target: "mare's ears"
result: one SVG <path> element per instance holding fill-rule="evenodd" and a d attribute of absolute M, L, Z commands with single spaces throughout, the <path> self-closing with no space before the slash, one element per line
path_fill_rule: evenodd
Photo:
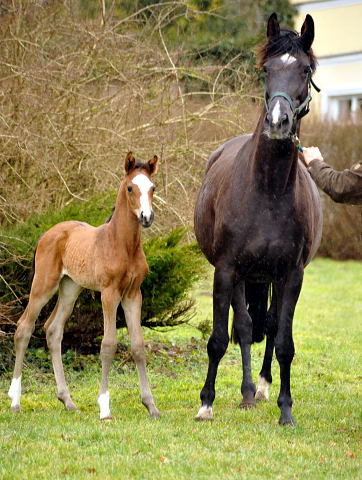
<path fill-rule="evenodd" d="M 126 175 L 127 174 L 130 173 L 134 168 L 136 164 L 136 161 L 132 153 L 133 152 L 129 152 L 126 157 L 125 162 L 125 166 L 124 166 Z"/>
<path fill-rule="evenodd" d="M 267 38 L 270 39 L 275 36 L 279 35 L 280 31 L 279 23 L 277 17 L 276 13 L 275 12 L 270 15 L 267 26 Z"/>
<path fill-rule="evenodd" d="M 306 50 L 309 50 L 313 42 L 314 38 L 314 22 L 312 17 L 308 14 L 307 14 L 304 22 L 301 29 L 301 37 L 303 38 Z"/>
<path fill-rule="evenodd" d="M 156 173 L 157 171 L 158 158 L 155 154 L 154 157 L 148 161 L 146 165 L 146 169 L 151 175 Z"/>

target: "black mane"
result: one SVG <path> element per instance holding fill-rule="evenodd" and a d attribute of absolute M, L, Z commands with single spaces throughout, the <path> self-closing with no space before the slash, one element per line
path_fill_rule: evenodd
<path fill-rule="evenodd" d="M 257 50 L 257 56 L 259 57 L 258 66 L 260 69 L 268 59 L 277 57 L 287 53 L 296 58 L 303 52 L 307 55 L 310 61 L 310 65 L 313 72 L 316 70 L 317 60 L 312 48 L 308 49 L 302 36 L 299 35 L 296 31 L 287 29 L 281 29 L 279 34 L 268 39 L 268 41 Z"/>

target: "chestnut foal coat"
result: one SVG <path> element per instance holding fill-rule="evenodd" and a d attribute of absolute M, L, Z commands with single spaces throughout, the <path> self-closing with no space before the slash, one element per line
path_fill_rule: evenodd
<path fill-rule="evenodd" d="M 140 322 L 142 300 L 140 286 L 148 271 L 148 267 L 141 243 L 141 225 L 148 228 L 153 220 L 152 199 L 154 187 L 151 177 L 157 170 L 157 157 L 155 156 L 145 164 L 136 163 L 135 159 L 130 151 L 125 160 L 125 176 L 120 186 L 114 212 L 109 222 L 96 228 L 85 223 L 76 221 L 68 221 L 57 224 L 44 234 L 39 240 L 34 257 L 35 270 L 27 307 L 19 321 L 15 336 L 16 358 L 14 374 L 9 394 L 12 400 L 11 409 L 20 412 L 21 378 L 24 354 L 34 328 L 35 322 L 42 308 L 58 290 L 58 301 L 45 326 L 47 342 L 52 358 L 53 366 L 58 389 L 58 397 L 68 411 L 77 409 L 71 398 L 65 379 L 61 356 L 61 344 L 64 326 L 72 311 L 77 298 L 83 288 L 100 291 L 104 318 L 104 336 L 101 346 L 102 375 L 98 398 L 101 419 L 111 419 L 108 384 L 110 366 L 117 348 L 116 327 L 116 312 L 120 301 L 123 307 L 131 341 L 132 354 L 138 369 L 142 401 L 152 418 L 160 415 L 154 403 L 147 378 L 144 343 Z"/>

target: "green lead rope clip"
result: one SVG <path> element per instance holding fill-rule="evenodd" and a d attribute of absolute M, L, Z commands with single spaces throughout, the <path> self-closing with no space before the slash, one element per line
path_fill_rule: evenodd
<path fill-rule="evenodd" d="M 291 136 L 291 139 L 293 143 L 302 154 L 303 152 L 303 147 L 300 145 L 300 141 L 297 135 L 295 134 Z"/>

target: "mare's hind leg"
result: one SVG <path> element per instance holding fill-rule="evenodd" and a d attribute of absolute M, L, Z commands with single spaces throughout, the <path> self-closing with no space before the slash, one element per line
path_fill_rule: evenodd
<path fill-rule="evenodd" d="M 141 400 L 143 405 L 147 408 L 149 413 L 152 418 L 157 418 L 161 416 L 155 405 L 154 400 L 149 385 L 146 368 L 145 346 L 141 326 L 141 315 L 142 297 L 139 289 L 131 299 L 126 295 L 122 300 L 122 305 L 125 315 L 127 325 L 131 342 L 132 355 L 136 364 L 138 372 L 141 391 Z"/>
<path fill-rule="evenodd" d="M 215 270 L 214 277 L 213 300 L 213 331 L 209 339 L 207 348 L 209 359 L 209 363 L 207 377 L 203 388 L 200 394 L 202 405 L 199 411 L 195 417 L 195 420 L 213 420 L 212 404 L 215 398 L 215 382 L 219 363 L 226 351 L 229 342 L 228 325 L 228 317 L 234 285 L 232 267 L 217 264 Z"/>
<path fill-rule="evenodd" d="M 34 330 L 34 326 L 41 310 L 55 293 L 58 287 L 58 278 L 46 279 L 40 275 L 35 275 L 33 281 L 29 298 L 29 302 L 23 314 L 19 320 L 14 339 L 15 344 L 16 356 L 14 372 L 12 382 L 8 394 L 12 401 L 11 410 L 17 413 L 21 411 L 20 401 L 21 393 L 21 379 L 24 355 L 29 342 L 30 337 Z"/>
<path fill-rule="evenodd" d="M 241 388 L 243 399 L 239 407 L 245 409 L 255 407 L 255 396 L 256 388 L 252 378 L 251 367 L 251 356 L 250 352 L 252 340 L 253 328 L 252 320 L 247 310 L 245 300 L 245 282 L 239 282 L 234 290 L 231 304 L 233 308 L 234 314 L 233 329 L 234 337 L 240 345 L 242 357 L 243 377 Z"/>
<path fill-rule="evenodd" d="M 269 401 L 269 389 L 272 383 L 271 367 L 272 363 L 274 348 L 274 343 L 277 332 L 277 298 L 274 287 L 273 289 L 271 304 L 267 314 L 266 325 L 266 331 L 267 337 L 264 358 L 262 368 L 258 377 L 257 384 L 257 391 L 254 399 L 258 402 L 264 400 Z"/>
<path fill-rule="evenodd" d="M 64 405 L 67 410 L 78 410 L 71 399 L 69 391 L 65 379 L 61 356 L 61 343 L 63 336 L 63 332 L 65 323 L 73 311 L 74 304 L 82 288 L 65 275 L 61 281 L 59 287 L 58 301 L 55 308 L 45 325 L 46 335 L 48 347 L 51 353 L 54 372 L 58 390 L 58 398 Z"/>

